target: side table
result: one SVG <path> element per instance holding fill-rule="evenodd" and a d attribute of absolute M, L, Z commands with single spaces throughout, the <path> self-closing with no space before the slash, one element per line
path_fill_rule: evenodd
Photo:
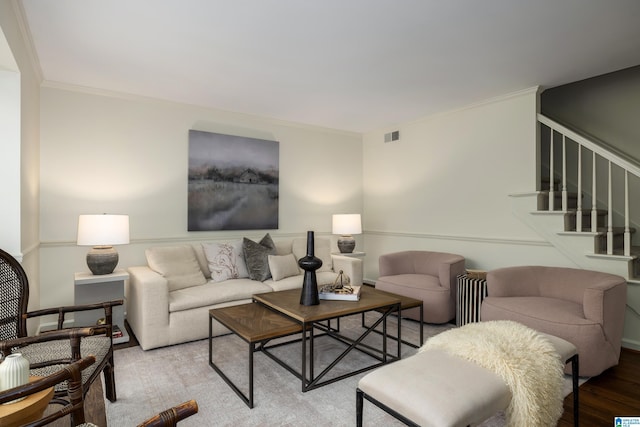
<path fill-rule="evenodd" d="M 366 256 L 366 252 L 356 251 L 349 253 L 333 252 L 330 254 L 334 255 L 338 255 L 350 257 L 359 258 L 363 258 Z"/>
<path fill-rule="evenodd" d="M 461 326 L 468 323 L 480 321 L 480 310 L 483 299 L 487 296 L 487 292 L 486 279 L 482 278 L 471 277 L 467 274 L 457 275 L 456 321 L 456 325 Z"/>
<path fill-rule="evenodd" d="M 74 302 L 76 305 L 96 303 L 113 300 L 124 299 L 124 282 L 129 279 L 129 274 L 124 270 L 116 270 L 112 273 L 103 275 L 94 275 L 88 272 L 75 273 Z M 114 326 L 118 327 L 123 335 L 118 337 L 114 336 L 113 341 L 114 344 L 125 343 L 129 341 L 129 336 L 124 325 L 124 305 L 114 307 L 112 312 Z M 91 311 L 76 312 L 74 315 L 74 326 L 94 326 L 99 318 L 103 317 L 103 310 L 89 310 Z"/>

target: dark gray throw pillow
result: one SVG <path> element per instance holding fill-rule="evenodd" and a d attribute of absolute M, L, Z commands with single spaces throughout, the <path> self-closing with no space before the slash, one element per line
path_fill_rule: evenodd
<path fill-rule="evenodd" d="M 269 233 L 268 233 L 257 243 L 247 238 L 243 238 L 242 246 L 249 277 L 253 280 L 264 281 L 271 277 L 268 261 L 268 255 L 275 255 L 277 254 L 275 245 Z"/>

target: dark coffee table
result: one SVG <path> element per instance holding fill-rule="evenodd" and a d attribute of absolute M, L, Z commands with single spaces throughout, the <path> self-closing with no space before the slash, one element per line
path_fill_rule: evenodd
<path fill-rule="evenodd" d="M 389 353 L 387 346 L 387 317 L 392 313 L 400 313 L 400 301 L 398 296 L 376 290 L 375 288 L 362 287 L 360 301 L 348 301 L 322 300 L 319 305 L 305 306 L 300 304 L 300 289 L 297 289 L 254 295 L 253 300 L 271 309 L 292 320 L 301 327 L 301 371 L 298 372 L 265 348 L 262 351 L 301 380 L 303 392 L 317 388 L 377 367 L 401 358 L 401 319 L 398 315 L 397 336 L 397 350 L 395 354 Z M 344 343 L 348 346 L 332 363 L 316 376 L 314 370 L 314 329 L 318 329 L 324 333 Z M 356 340 L 340 334 L 339 330 L 330 327 L 330 321 L 341 317 L 374 311 L 381 315 L 371 326 L 365 327 L 361 335 Z M 378 361 L 355 371 L 322 381 L 322 378 L 330 371 L 349 353 L 355 349 L 367 354 Z M 383 329 L 382 349 L 377 349 L 371 347 L 361 342 L 380 325 Z M 307 359 L 307 342 L 309 349 L 309 356 Z M 309 366 L 307 370 L 307 361 Z"/>
<path fill-rule="evenodd" d="M 422 300 L 409 297 L 388 292 L 380 290 L 376 290 L 377 292 L 397 298 L 400 300 L 400 310 L 402 311 L 414 308 L 419 308 L 420 317 L 419 324 L 419 345 L 401 339 L 402 343 L 414 348 L 418 348 L 424 344 L 424 329 L 423 318 L 424 320 L 423 304 Z M 368 327 L 365 322 L 365 316 L 363 312 L 362 317 L 362 327 Z M 394 339 L 399 339 L 396 337 L 389 335 L 389 338 Z M 377 334 L 382 332 L 375 330 Z"/>
<path fill-rule="evenodd" d="M 250 408 L 253 408 L 254 401 L 253 396 L 253 355 L 256 350 L 256 345 L 261 345 L 273 339 L 299 333 L 302 329 L 301 325 L 257 303 L 245 304 L 209 310 L 209 364 Z M 212 322 L 214 318 L 242 339 L 249 344 L 249 358 L 248 362 L 249 382 L 248 396 L 244 394 L 222 371 L 213 360 Z"/>

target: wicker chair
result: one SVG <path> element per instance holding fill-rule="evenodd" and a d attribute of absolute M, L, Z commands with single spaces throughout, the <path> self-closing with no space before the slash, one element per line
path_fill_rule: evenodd
<path fill-rule="evenodd" d="M 178 422 L 198 412 L 197 402 L 194 400 L 190 400 L 174 407 L 168 409 L 158 414 L 138 425 L 138 427 L 175 427 Z"/>
<path fill-rule="evenodd" d="M 124 304 L 122 300 L 79 306 L 70 306 L 44 309 L 31 312 L 27 312 L 29 289 L 27 276 L 20 264 L 11 255 L 0 249 L 0 353 L 4 356 L 19 351 L 30 362 L 31 374 L 42 377 L 47 376 L 82 358 L 82 355 L 95 355 L 96 363 L 82 372 L 82 383 L 83 395 L 87 393 L 92 382 L 99 376 L 100 372 L 104 372 L 105 388 L 106 397 L 112 402 L 117 400 L 114 372 L 112 329 L 112 308 Z M 96 309 L 104 309 L 106 324 L 95 327 L 85 328 L 63 329 L 66 314 L 75 312 Z M 57 330 L 30 337 L 27 336 L 27 319 L 52 314 L 58 315 Z M 53 402 L 63 404 L 68 402 L 66 381 L 56 385 Z"/>
<path fill-rule="evenodd" d="M 84 406 L 84 397 L 82 391 L 82 371 L 94 364 L 95 359 L 92 355 L 70 364 L 60 370 L 48 376 L 36 380 L 24 385 L 0 392 L 0 405 L 16 399 L 29 396 L 55 386 L 63 382 L 67 384 L 68 401 L 65 405 L 46 415 L 41 415 L 37 413 L 29 414 L 35 418 L 28 419 L 20 418 L 20 425 L 37 426 L 45 425 L 71 414 L 71 426 L 83 426 L 87 427 L 95 425 L 89 423 L 85 423 Z"/>

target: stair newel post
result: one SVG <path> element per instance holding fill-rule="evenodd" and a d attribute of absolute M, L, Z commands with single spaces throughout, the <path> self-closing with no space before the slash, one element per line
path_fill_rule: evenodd
<path fill-rule="evenodd" d="M 607 238 L 607 254 L 612 256 L 613 252 L 613 197 L 612 190 L 613 192 L 612 179 L 612 169 L 611 162 L 609 159 L 608 164 L 608 197 L 607 201 L 608 205 L 608 215 Z"/>
<path fill-rule="evenodd" d="M 625 215 L 624 245 L 624 256 L 630 256 L 631 252 L 631 242 L 630 223 L 629 200 L 629 191 L 628 176 L 628 172 L 625 168 L 624 175 L 624 185 Z"/>
<path fill-rule="evenodd" d="M 567 173 L 566 144 L 566 138 L 564 134 L 562 136 L 562 185 L 561 191 L 562 197 L 562 211 L 565 212 L 568 210 L 567 179 Z"/>
<path fill-rule="evenodd" d="M 596 155 L 595 151 L 592 151 L 592 199 L 591 222 L 591 232 L 597 232 L 597 223 L 598 219 L 597 214 L 597 179 L 596 174 L 597 176 L 596 165 Z"/>
<path fill-rule="evenodd" d="M 554 200 L 555 197 L 554 190 L 555 185 L 554 178 L 554 131 L 551 127 L 550 132 L 550 159 L 549 163 L 550 175 L 549 179 L 550 183 L 549 194 L 549 211 L 555 211 Z"/>
<path fill-rule="evenodd" d="M 578 163 L 577 167 L 578 183 L 577 210 L 576 208 L 576 232 L 582 232 L 582 216 L 583 212 L 582 205 L 582 145 L 578 143 Z"/>

